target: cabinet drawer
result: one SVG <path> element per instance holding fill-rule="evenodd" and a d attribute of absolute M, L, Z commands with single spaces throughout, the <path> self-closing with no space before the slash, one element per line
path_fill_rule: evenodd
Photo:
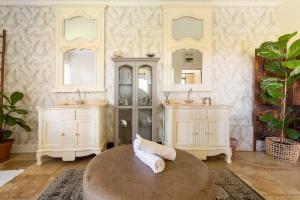
<path fill-rule="evenodd" d="M 175 119 L 193 119 L 193 110 L 189 109 L 178 109 L 180 110 L 176 110 L 175 113 Z"/>
<path fill-rule="evenodd" d="M 207 119 L 207 110 L 205 109 L 198 109 L 194 111 L 195 120 L 196 119 Z"/>
<path fill-rule="evenodd" d="M 62 116 L 63 120 L 75 120 L 75 110 L 62 110 L 61 113 L 62 111 Z"/>
<path fill-rule="evenodd" d="M 61 111 L 59 110 L 46 110 L 48 111 L 44 111 L 43 114 L 43 119 L 44 121 L 53 122 L 58 122 L 62 120 L 62 118 Z"/>
<path fill-rule="evenodd" d="M 93 120 L 94 116 L 94 110 L 92 109 L 77 109 L 76 112 L 76 120 Z"/>
<path fill-rule="evenodd" d="M 228 110 L 226 109 L 211 109 L 213 110 L 208 110 L 208 118 L 211 119 L 225 118 L 226 120 L 228 117 Z"/>

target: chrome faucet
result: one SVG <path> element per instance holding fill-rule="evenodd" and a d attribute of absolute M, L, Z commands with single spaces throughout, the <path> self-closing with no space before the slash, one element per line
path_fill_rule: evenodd
<path fill-rule="evenodd" d="M 211 97 L 204 97 L 203 100 L 203 104 L 207 105 L 211 105 Z"/>
<path fill-rule="evenodd" d="M 186 101 L 185 99 L 185 103 L 190 104 L 194 101 L 190 99 L 191 94 L 193 91 L 191 87 L 188 92 L 188 97 Z"/>
<path fill-rule="evenodd" d="M 78 96 L 78 99 L 74 102 L 77 104 L 85 104 L 86 103 L 85 99 L 86 94 L 84 97 L 84 98 L 82 98 L 81 93 L 79 89 L 77 89 L 76 92 Z"/>

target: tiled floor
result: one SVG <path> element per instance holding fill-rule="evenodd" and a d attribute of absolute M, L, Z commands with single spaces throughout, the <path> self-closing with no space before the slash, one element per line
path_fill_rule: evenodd
<path fill-rule="evenodd" d="M 226 165 L 221 156 L 209 158 L 206 162 L 208 166 L 217 167 L 227 167 L 237 174 L 241 178 L 268 200 L 300 200 L 300 162 L 293 166 L 273 159 L 263 153 L 245 152 L 238 152 L 231 165 Z M 54 180 L 57 175 L 62 171 L 66 169 L 77 168 L 84 168 L 92 157 L 79 158 L 72 162 L 62 162 L 61 159 L 47 158 L 43 158 L 43 166 L 35 166 L 35 154 L 13 154 L 10 160 L 4 163 L 0 164 L 0 170 L 21 169 L 25 169 L 24 173 L 20 175 L 4 186 L 0 190 L 0 200 L 27 200 L 36 199 L 37 197 L 50 182 Z"/>

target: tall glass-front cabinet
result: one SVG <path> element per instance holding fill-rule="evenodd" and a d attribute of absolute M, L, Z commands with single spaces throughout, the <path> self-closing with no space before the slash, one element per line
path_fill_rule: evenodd
<path fill-rule="evenodd" d="M 115 120 L 115 145 L 128 144 L 132 143 L 137 133 L 143 137 L 150 140 L 157 141 L 157 129 L 155 121 L 156 117 L 156 109 L 157 105 L 156 101 L 156 69 L 159 58 L 112 58 L 116 65 L 115 84 Z"/>

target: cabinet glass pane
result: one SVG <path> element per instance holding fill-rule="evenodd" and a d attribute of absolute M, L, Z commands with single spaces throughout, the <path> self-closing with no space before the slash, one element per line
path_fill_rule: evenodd
<path fill-rule="evenodd" d="M 151 106 L 152 104 L 152 68 L 149 66 L 145 65 L 138 68 L 138 105 L 141 106 Z"/>
<path fill-rule="evenodd" d="M 196 40 L 198 40 L 202 39 L 203 35 L 203 20 L 192 17 L 187 16 L 178 19 L 174 19 L 172 22 L 172 35 L 173 39 L 178 40 L 185 38 L 192 38 Z"/>
<path fill-rule="evenodd" d="M 119 117 L 118 121 L 119 125 L 119 136 L 118 141 L 119 145 L 124 144 L 128 144 L 132 143 L 132 110 L 130 109 L 120 109 L 119 112 Z"/>
<path fill-rule="evenodd" d="M 91 50 L 87 49 L 71 49 L 73 50 L 66 51 L 63 56 L 63 58 L 64 64 L 63 62 L 64 70 L 64 85 L 92 85 L 96 84 L 96 59 L 95 52 Z"/>
<path fill-rule="evenodd" d="M 75 17 L 68 19 L 64 20 L 64 27 L 65 39 L 69 41 L 79 38 L 82 38 L 88 40 L 92 40 L 96 39 L 96 20 L 94 19 L 87 19 L 81 16 L 77 16 L 79 17 Z"/>
<path fill-rule="evenodd" d="M 119 106 L 132 106 L 133 85 L 133 69 L 131 66 L 125 65 L 126 66 L 121 66 L 119 69 L 119 98 Z"/>
<path fill-rule="evenodd" d="M 142 136 L 144 138 L 150 140 L 152 140 L 152 109 L 139 109 L 138 112 L 138 134 Z"/>

